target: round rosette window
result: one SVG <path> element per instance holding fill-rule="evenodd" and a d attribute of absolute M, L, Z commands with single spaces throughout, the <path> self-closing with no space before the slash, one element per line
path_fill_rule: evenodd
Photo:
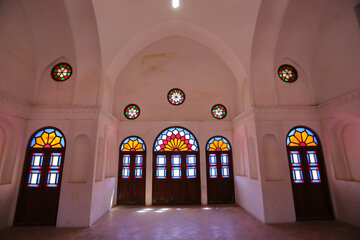
<path fill-rule="evenodd" d="M 168 93 L 168 100 L 171 104 L 175 105 L 179 105 L 183 103 L 185 99 L 185 95 L 183 91 L 179 89 L 175 88 L 173 89 L 171 89 Z"/>
<path fill-rule="evenodd" d="M 279 78 L 285 82 L 291 83 L 296 81 L 298 77 L 297 71 L 294 67 L 290 65 L 284 64 L 285 65 L 281 65 L 278 70 L 278 74 Z"/>
<path fill-rule="evenodd" d="M 58 64 L 57 64 L 52 68 L 51 73 L 52 78 L 57 81 L 64 81 L 70 78 L 72 74 L 72 67 L 67 63 L 60 63 Z"/>
<path fill-rule="evenodd" d="M 126 118 L 132 120 L 137 118 L 138 116 L 139 118 L 140 113 L 140 109 L 137 105 L 133 104 L 130 104 L 126 106 L 124 110 L 124 114 Z"/>
<path fill-rule="evenodd" d="M 214 118 L 215 117 L 217 119 L 224 119 L 226 117 L 227 113 L 227 111 L 224 105 L 220 104 L 217 104 L 212 107 L 211 112 Z"/>

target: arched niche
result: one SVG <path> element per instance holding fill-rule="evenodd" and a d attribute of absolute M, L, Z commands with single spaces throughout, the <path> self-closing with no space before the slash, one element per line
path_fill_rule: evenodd
<path fill-rule="evenodd" d="M 91 155 L 91 142 L 90 138 L 86 135 L 84 134 L 80 134 L 75 137 L 74 142 L 72 147 L 73 149 L 71 157 L 70 169 L 69 174 L 68 182 L 71 183 L 86 183 L 88 179 L 88 175 Z"/>
<path fill-rule="evenodd" d="M 350 172 L 351 170 L 351 179 L 356 181 L 360 181 L 360 149 L 359 145 L 360 139 L 360 122 L 354 122 L 345 126 L 342 132 L 342 137 L 347 161 L 348 161 Z"/>
<path fill-rule="evenodd" d="M 265 177 L 267 181 L 276 181 L 283 180 L 284 178 L 283 170 L 284 170 L 281 157 L 280 151 L 279 142 L 276 136 L 272 134 L 267 134 L 263 137 L 262 141 L 262 145 L 265 171 Z"/>
<path fill-rule="evenodd" d="M 248 140 L 248 150 L 249 162 L 250 178 L 253 179 L 258 179 L 258 167 L 256 154 L 256 150 L 254 141 L 253 137 L 249 137 Z"/>

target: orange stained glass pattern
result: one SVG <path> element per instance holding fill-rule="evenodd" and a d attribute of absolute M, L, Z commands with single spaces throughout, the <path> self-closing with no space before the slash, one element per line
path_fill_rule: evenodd
<path fill-rule="evenodd" d="M 137 137 L 130 137 L 124 140 L 122 145 L 121 146 L 121 151 L 145 151 L 145 146 L 143 140 Z"/>
<path fill-rule="evenodd" d="M 188 151 L 188 149 L 187 145 L 183 140 L 176 138 L 174 139 L 172 139 L 166 143 L 164 151 Z"/>
<path fill-rule="evenodd" d="M 207 146 L 207 150 L 210 151 L 229 151 L 230 149 L 230 145 L 226 139 L 221 137 L 215 137 L 211 139 L 210 140 Z"/>
<path fill-rule="evenodd" d="M 30 144 L 30 147 L 35 148 L 61 148 L 65 147 L 65 141 L 62 135 L 59 131 L 56 130 L 51 128 L 47 128 L 47 129 L 42 130 L 37 133 L 32 140 Z"/>
<path fill-rule="evenodd" d="M 287 146 L 318 146 L 318 142 L 316 137 L 313 132 L 312 133 L 309 129 L 303 128 L 299 127 L 301 128 L 296 128 L 292 130 L 289 134 L 287 138 Z"/>

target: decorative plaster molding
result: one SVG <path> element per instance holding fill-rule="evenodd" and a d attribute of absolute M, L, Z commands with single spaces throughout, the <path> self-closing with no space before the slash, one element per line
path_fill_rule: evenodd
<path fill-rule="evenodd" d="M 32 106 L 31 104 L 19 99 L 0 93 L 0 111 L 8 114 L 23 118 L 26 118 L 29 114 L 31 110 Z"/>
<path fill-rule="evenodd" d="M 30 119 L 54 119 L 52 118 L 61 119 L 81 119 L 85 118 L 88 119 L 92 119 L 97 117 L 101 110 L 100 106 L 94 105 L 79 105 L 45 106 L 40 106 L 38 105 L 33 107 L 31 110 Z"/>
<path fill-rule="evenodd" d="M 360 116 L 360 90 L 359 90 L 343 96 L 319 105 L 319 109 L 321 116 L 322 119 L 330 118 L 336 116 L 340 114 L 347 114 L 345 113 L 354 114 Z"/>

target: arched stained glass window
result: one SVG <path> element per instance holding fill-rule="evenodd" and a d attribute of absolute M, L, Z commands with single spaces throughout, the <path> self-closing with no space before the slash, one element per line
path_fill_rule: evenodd
<path fill-rule="evenodd" d="M 226 139 L 222 137 L 214 137 L 210 139 L 207 145 L 207 151 L 229 151 L 231 149 L 230 146 L 230 145 Z"/>
<path fill-rule="evenodd" d="M 206 146 L 207 164 L 207 175 L 208 197 L 208 203 L 234 203 L 234 192 L 232 168 L 232 154 L 230 145 L 229 141 L 225 138 L 221 136 L 217 136 L 210 138 Z M 219 189 L 223 189 L 220 192 Z"/>
<path fill-rule="evenodd" d="M 119 177 L 118 180 L 118 204 L 145 204 L 145 181 L 146 153 L 145 149 L 146 149 L 144 141 L 139 137 L 135 136 L 131 136 L 124 139 L 120 147 Z"/>
<path fill-rule="evenodd" d="M 324 165 L 320 143 L 315 133 L 311 130 L 305 127 L 295 127 L 289 131 L 286 141 L 289 160 L 289 166 L 292 183 L 295 207 L 297 219 L 302 219 L 331 218 L 332 214 L 332 209 L 327 185 L 325 168 Z"/>
<path fill-rule="evenodd" d="M 318 145 L 318 141 L 314 133 L 308 129 L 300 127 L 294 129 L 288 134 L 287 141 L 287 146 L 316 146 Z"/>
<path fill-rule="evenodd" d="M 160 151 L 198 151 L 198 146 L 197 142 L 195 138 L 188 130 L 178 127 L 173 127 L 175 128 L 171 128 L 167 129 L 161 133 L 157 139 L 156 138 L 154 149 L 155 152 Z"/>
<path fill-rule="evenodd" d="M 122 144 L 121 147 L 121 151 L 145 151 L 145 145 L 142 139 L 137 137 L 130 137 L 126 139 L 125 139 Z"/>
<path fill-rule="evenodd" d="M 15 220 L 16 224 L 56 224 L 57 210 L 58 206 L 65 152 L 65 139 L 63 133 L 58 129 L 51 127 L 46 127 L 37 131 L 30 139 L 25 160 L 21 186 L 19 194 L 18 206 Z M 44 211 L 39 211 L 41 209 Z"/>
<path fill-rule="evenodd" d="M 30 145 L 31 148 L 64 148 L 65 146 L 65 141 L 63 135 L 58 131 L 52 128 L 46 128 L 46 129 L 39 131 L 32 139 Z"/>
<path fill-rule="evenodd" d="M 153 204 L 166 204 L 170 203 L 175 204 L 196 204 L 200 203 L 201 197 L 200 184 L 199 149 L 197 141 L 194 135 L 187 129 L 180 127 L 170 127 L 161 132 L 154 142 L 153 163 Z M 178 193 L 186 193 L 187 194 L 180 194 Z"/>

